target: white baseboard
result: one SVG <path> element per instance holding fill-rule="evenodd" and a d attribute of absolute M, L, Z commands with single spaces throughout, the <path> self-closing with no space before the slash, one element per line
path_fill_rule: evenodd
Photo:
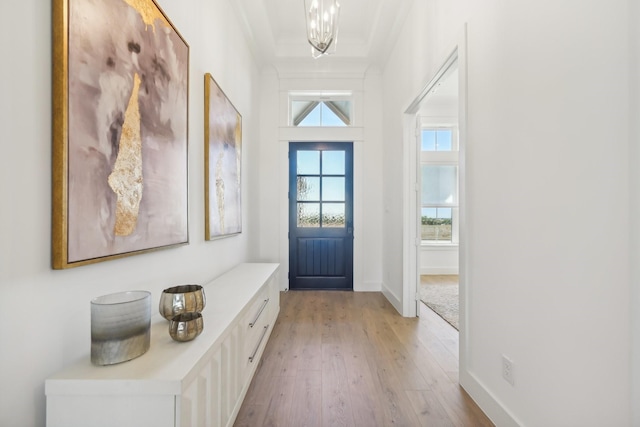
<path fill-rule="evenodd" d="M 379 282 L 363 282 L 358 284 L 354 284 L 354 291 L 357 292 L 380 292 L 382 289 L 382 284 Z"/>
<path fill-rule="evenodd" d="M 472 373 L 464 372 L 460 366 L 460 384 L 496 426 L 503 427 L 522 427 L 522 425 L 495 397 Z"/>
<path fill-rule="evenodd" d="M 460 273 L 458 267 L 420 267 L 420 275 L 456 275 Z"/>
<path fill-rule="evenodd" d="M 403 305 L 401 299 L 396 296 L 385 284 L 383 281 L 382 286 L 382 293 L 398 312 L 398 313 L 402 314 L 403 312 Z"/>

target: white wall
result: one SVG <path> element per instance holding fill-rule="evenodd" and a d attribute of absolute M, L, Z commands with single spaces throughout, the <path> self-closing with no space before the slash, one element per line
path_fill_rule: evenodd
<path fill-rule="evenodd" d="M 468 21 L 467 219 L 467 292 L 466 335 L 461 382 L 499 425 L 552 426 L 628 426 L 631 422 L 630 380 L 631 346 L 629 231 L 629 169 L 638 167 L 637 157 L 629 163 L 629 115 L 627 110 L 629 66 L 627 1 L 508 1 L 417 1 L 384 72 L 384 172 L 385 176 L 384 267 L 385 284 L 393 293 L 402 294 L 402 226 L 402 113 L 458 42 L 464 23 Z M 501 379 L 501 354 L 507 354 L 515 363 L 515 388 Z M 633 327 L 637 347 L 638 319 Z M 634 308 L 638 311 L 637 282 Z"/>
<path fill-rule="evenodd" d="M 631 44 L 630 49 L 631 56 L 630 89 L 630 154 L 629 158 L 631 201 L 630 215 L 632 219 L 631 224 L 631 247 L 630 256 L 632 288 L 630 302 L 630 308 L 632 317 L 631 332 L 631 338 L 632 350 L 631 354 L 632 368 L 631 374 L 632 388 L 631 398 L 632 406 L 632 420 L 631 425 L 635 426 L 640 425 L 640 397 L 640 263 L 636 261 L 640 259 L 640 222 L 634 219 L 640 218 L 640 159 L 640 120 L 636 119 L 640 116 L 640 4 L 637 0 L 630 1 L 629 26 L 631 30 L 629 39 Z"/>
<path fill-rule="evenodd" d="M 288 216 L 288 150 L 290 141 L 354 141 L 354 291 L 381 291 L 382 265 L 380 261 L 382 252 L 381 225 L 381 176 L 382 115 L 380 95 L 381 78 L 379 72 L 371 71 L 365 75 L 361 72 L 341 73 L 331 75 L 301 71 L 277 72 L 271 68 L 262 72 L 260 163 L 260 197 L 261 203 L 259 257 L 264 260 L 282 263 L 282 272 L 287 272 L 289 264 Z M 310 128 L 289 126 L 288 97 L 291 91 L 322 91 L 350 91 L 353 95 L 354 116 L 351 127 L 337 128 Z M 288 289 L 287 273 L 280 274 L 281 290 Z"/>
<path fill-rule="evenodd" d="M 427 245 L 419 247 L 419 258 L 420 256 L 419 273 L 422 275 L 455 275 L 459 273 L 459 265 L 458 246 L 444 246 Z"/>
<path fill-rule="evenodd" d="M 0 426 L 43 426 L 45 422 L 44 382 L 47 377 L 79 358 L 88 357 L 90 346 L 90 300 L 99 295 L 131 289 L 145 289 L 152 292 L 155 306 L 162 289 L 179 283 L 201 283 L 220 274 L 240 262 L 255 258 L 252 248 L 257 242 L 257 215 L 250 214 L 259 210 L 257 199 L 258 90 L 259 73 L 227 0 L 185 0 L 178 2 L 163 0 L 158 2 L 190 45 L 189 156 L 189 245 L 63 271 L 54 271 L 50 269 L 51 149 L 51 3 L 38 0 L 1 2 L 0 14 L 8 18 L 1 27 L 2 37 L 3 66 L 0 70 L 3 153 L 0 157 L 0 291 Z M 204 221 L 203 96 L 205 71 L 211 73 L 243 116 L 244 147 L 243 154 L 243 233 L 239 236 L 212 242 L 204 242 Z"/>

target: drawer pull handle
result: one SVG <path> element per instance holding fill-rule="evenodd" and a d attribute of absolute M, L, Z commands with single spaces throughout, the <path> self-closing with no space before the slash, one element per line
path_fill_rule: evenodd
<path fill-rule="evenodd" d="M 269 325 L 266 325 L 264 328 L 263 332 L 259 341 L 253 353 L 249 358 L 249 362 L 253 362 L 260 347 L 262 342 L 266 335 L 269 327 Z"/>
<path fill-rule="evenodd" d="M 253 321 L 249 323 L 249 325 L 252 329 L 253 328 L 255 324 L 256 324 L 264 309 L 268 303 L 269 302 L 269 298 L 267 298 L 263 303 L 260 308 L 258 312 Z"/>

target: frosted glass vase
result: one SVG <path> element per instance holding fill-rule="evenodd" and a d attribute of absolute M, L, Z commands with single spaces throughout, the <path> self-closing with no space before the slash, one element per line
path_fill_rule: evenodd
<path fill-rule="evenodd" d="M 91 362 L 96 365 L 111 365 L 131 360 L 142 355 L 150 348 L 151 293 L 146 291 L 128 291 L 101 296 L 91 300 Z"/>

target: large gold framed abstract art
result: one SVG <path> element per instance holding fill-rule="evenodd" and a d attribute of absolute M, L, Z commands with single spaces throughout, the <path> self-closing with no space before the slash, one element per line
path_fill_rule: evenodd
<path fill-rule="evenodd" d="M 212 240 L 242 233 L 241 182 L 242 150 L 242 117 L 210 74 L 206 72 L 205 77 L 205 240 Z"/>
<path fill-rule="evenodd" d="M 188 132 L 189 46 L 154 0 L 53 0 L 53 120 L 52 265 L 54 269 L 64 269 L 188 243 Z"/>

